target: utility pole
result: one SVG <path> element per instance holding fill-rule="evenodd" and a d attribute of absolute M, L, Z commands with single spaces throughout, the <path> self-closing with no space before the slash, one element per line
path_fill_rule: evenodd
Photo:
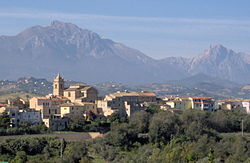
<path fill-rule="evenodd" d="M 242 136 L 244 136 L 244 120 L 242 119 L 241 127 L 242 129 Z"/>
<path fill-rule="evenodd" d="M 61 147 L 60 154 L 62 158 L 63 152 L 63 139 L 61 139 Z"/>

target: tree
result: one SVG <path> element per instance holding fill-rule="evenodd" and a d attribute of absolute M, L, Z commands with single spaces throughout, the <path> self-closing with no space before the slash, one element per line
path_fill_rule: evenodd
<path fill-rule="evenodd" d="M 158 143 L 163 142 L 161 143 L 166 143 L 170 140 L 172 136 L 176 135 L 179 131 L 179 129 L 178 125 L 180 125 L 180 122 L 178 118 L 174 113 L 170 112 L 161 112 L 156 114 L 155 114 L 152 119 L 149 128 L 149 138 L 151 142 Z"/>
<path fill-rule="evenodd" d="M 25 152 L 23 151 L 18 151 L 16 154 L 16 156 L 12 162 L 17 163 L 26 163 L 27 160 L 27 156 Z"/>
<path fill-rule="evenodd" d="M 147 133 L 148 131 L 149 124 L 150 118 L 150 114 L 144 111 L 140 111 L 135 113 L 129 118 L 129 122 L 130 126 L 134 128 L 135 130 L 135 132 L 140 133 Z"/>
<path fill-rule="evenodd" d="M 8 114 L 6 113 L 8 112 L 3 112 L 1 116 L 0 114 L 0 128 L 2 128 L 6 129 L 10 127 L 10 118 Z"/>

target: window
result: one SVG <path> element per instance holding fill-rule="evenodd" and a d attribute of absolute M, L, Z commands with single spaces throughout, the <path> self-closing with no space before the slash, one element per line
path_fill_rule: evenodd
<path fill-rule="evenodd" d="M 55 89 L 57 89 L 57 84 L 55 84 Z"/>
<path fill-rule="evenodd" d="M 68 93 L 68 97 L 71 97 L 71 93 L 69 91 Z"/>

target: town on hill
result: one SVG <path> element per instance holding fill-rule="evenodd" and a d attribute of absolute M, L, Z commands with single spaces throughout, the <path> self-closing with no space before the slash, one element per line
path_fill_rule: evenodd
<path fill-rule="evenodd" d="M 93 86 L 82 83 L 65 84 L 64 78 L 59 74 L 54 78 L 52 86 L 53 90 L 48 95 L 10 99 L 0 104 L 0 161 L 21 162 L 37 162 L 41 163 L 66 162 L 128 162 L 132 160 L 136 160 L 140 162 L 164 162 L 168 160 L 172 162 L 187 162 L 202 161 L 233 162 L 249 160 L 249 155 L 250 109 L 250 100 L 244 99 L 216 99 L 212 97 L 200 96 L 160 96 L 153 92 L 145 91 L 118 91 L 99 96 L 97 89 Z M 46 85 L 45 80 L 42 85 Z"/>
<path fill-rule="evenodd" d="M 49 129 L 55 131 L 65 130 L 69 129 L 71 121 L 77 117 L 83 118 L 91 121 L 97 117 L 105 119 L 115 114 L 119 115 L 119 117 L 129 117 L 139 111 L 144 111 L 150 108 L 150 106 L 155 106 L 162 110 L 167 110 L 173 112 L 180 112 L 189 109 L 198 110 L 208 112 L 215 112 L 219 110 L 236 110 L 250 115 L 250 100 L 246 99 L 216 99 L 212 97 L 199 97 L 187 96 L 183 97 L 175 96 L 158 97 L 155 92 L 140 91 L 138 92 L 126 90 L 108 94 L 99 98 L 97 89 L 93 86 L 81 83 L 76 83 L 65 88 L 65 82 L 63 77 L 59 74 L 54 78 L 53 85 L 53 93 L 45 96 L 34 97 L 27 99 L 18 98 L 14 100 L 9 100 L 4 104 L 0 104 L 0 113 L 7 113 L 10 118 L 10 123 L 11 127 L 18 126 L 24 122 L 25 122 L 31 125 L 38 124 L 44 124 Z"/>

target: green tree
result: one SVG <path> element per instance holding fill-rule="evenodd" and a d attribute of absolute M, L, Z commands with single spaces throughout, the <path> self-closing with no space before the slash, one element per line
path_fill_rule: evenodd
<path fill-rule="evenodd" d="M 16 158 L 15 156 L 14 160 L 13 160 L 10 162 L 17 163 L 26 163 L 27 159 L 27 156 L 25 152 L 23 151 L 18 151 L 16 154 Z"/>
<path fill-rule="evenodd" d="M 174 113 L 170 112 L 159 112 L 161 113 L 154 114 L 149 127 L 149 138 L 151 142 L 160 143 L 160 142 L 165 143 L 167 143 L 171 138 L 173 136 L 177 134 L 178 135 L 180 122 L 178 118 Z"/>
<path fill-rule="evenodd" d="M 3 112 L 1 116 L 0 114 L 0 128 L 2 128 L 6 129 L 10 127 L 10 118 L 8 114 L 6 113 L 8 112 Z"/>

